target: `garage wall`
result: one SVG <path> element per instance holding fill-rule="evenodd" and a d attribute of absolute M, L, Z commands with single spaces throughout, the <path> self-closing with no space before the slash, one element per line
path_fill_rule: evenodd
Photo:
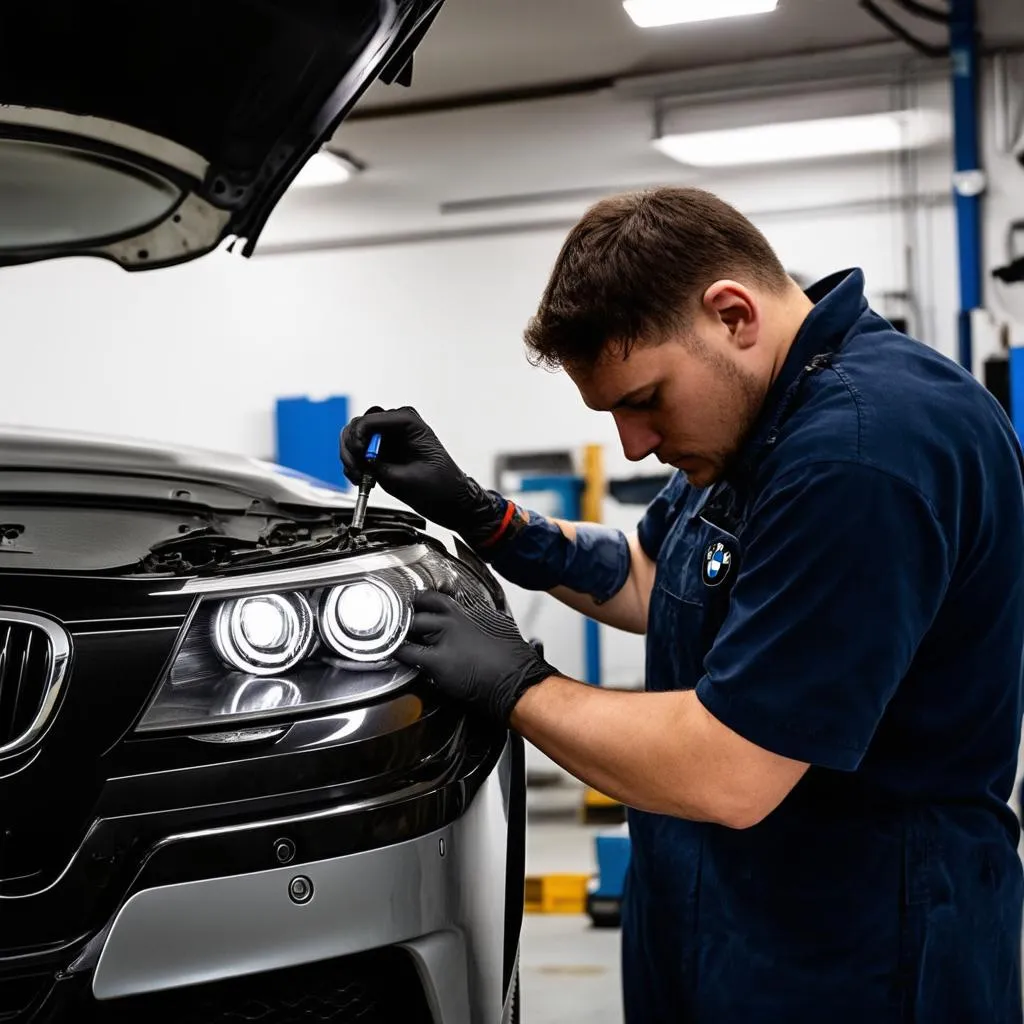
<path fill-rule="evenodd" d="M 909 314 L 919 334 L 948 354 L 953 353 L 957 286 L 947 146 L 909 163 L 889 157 L 711 174 L 690 173 L 651 150 L 649 102 L 610 93 L 344 126 L 336 141 L 370 164 L 367 174 L 349 185 L 290 197 L 271 221 L 258 256 L 248 262 L 221 252 L 189 266 L 132 276 L 104 263 L 76 260 L 6 270 L 0 276 L 3 323 L 0 421 L 161 439 L 273 457 L 273 402 L 279 395 L 348 393 L 355 407 L 411 403 L 420 408 L 468 471 L 491 483 L 492 460 L 498 451 L 604 443 L 610 473 L 635 472 L 620 458 L 611 418 L 588 412 L 565 377 L 530 367 L 519 342 L 567 228 L 598 193 L 653 183 L 691 183 L 711 188 L 750 214 L 772 240 L 788 267 L 812 279 L 851 264 L 865 268 L 874 306 L 889 315 Z M 579 618 L 517 592 L 514 603 L 531 630 L 545 639 L 552 659 L 572 675 L 583 671 Z M 605 634 L 606 675 L 614 683 L 640 678 L 640 639 Z M 947 102 L 944 82 L 916 87 L 913 102 L 941 107 Z M 608 520 L 628 528 L 639 512 L 608 505 Z"/>
<path fill-rule="evenodd" d="M 596 194 L 652 183 L 691 183 L 711 188 L 750 214 L 772 239 L 788 267 L 812 279 L 851 264 L 865 268 L 874 305 L 892 316 L 909 312 L 920 334 L 945 352 L 953 352 L 956 283 L 948 148 L 926 154 L 912 169 L 889 157 L 794 167 L 693 174 L 659 155 L 650 147 L 650 104 L 609 93 L 568 99 L 346 125 L 337 140 L 371 165 L 366 175 L 350 185 L 291 196 L 271 221 L 256 258 L 247 261 L 223 252 L 179 268 L 133 275 L 99 262 L 76 259 L 5 270 L 0 279 L 5 371 L 0 379 L 0 420 L 84 429 L 202 444 L 264 456 L 273 454 L 273 400 L 283 394 L 347 393 L 357 409 L 371 403 L 413 402 L 434 420 L 472 471 L 487 475 L 497 449 L 615 441 L 610 420 L 585 411 L 566 380 L 527 365 L 519 342 L 565 232 Z M 945 85 L 918 102 L 945 103 Z M 891 296 L 911 292 L 912 304 Z"/>

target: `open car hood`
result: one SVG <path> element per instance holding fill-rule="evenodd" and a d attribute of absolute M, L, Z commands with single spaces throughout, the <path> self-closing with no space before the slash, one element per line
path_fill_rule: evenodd
<path fill-rule="evenodd" d="M 229 237 L 244 239 L 243 255 L 250 256 L 267 218 L 293 179 L 375 79 L 408 83 L 413 53 L 444 0 L 177 0 L 50 0 L 38 3 L 0 3 L 0 266 L 67 255 L 96 255 L 133 270 L 173 265 L 204 255 Z"/>

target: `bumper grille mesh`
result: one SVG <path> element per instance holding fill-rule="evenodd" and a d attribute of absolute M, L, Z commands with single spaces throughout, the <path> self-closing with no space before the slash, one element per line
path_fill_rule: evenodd
<path fill-rule="evenodd" d="M 274 1024 L 432 1024 L 432 1018 L 412 960 L 401 950 L 389 949 L 309 965 L 150 995 L 93 1004 L 92 1013 L 85 1018 L 91 1024 Z M 75 1024 L 85 1024 L 80 1016 Z"/>

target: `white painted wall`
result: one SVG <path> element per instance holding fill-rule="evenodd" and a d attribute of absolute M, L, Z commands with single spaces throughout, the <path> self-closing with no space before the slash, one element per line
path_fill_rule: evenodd
<path fill-rule="evenodd" d="M 904 194 L 899 168 L 891 158 L 697 175 L 688 173 L 650 148 L 647 105 L 604 95 L 347 126 L 337 140 L 370 162 L 370 172 L 352 185 L 288 198 L 269 225 L 262 248 L 388 238 L 398 233 L 506 226 L 513 233 L 264 256 L 247 261 L 220 252 L 183 267 L 131 275 L 99 261 L 67 260 L 5 270 L 0 276 L 0 303 L 4 316 L 0 420 L 147 436 L 263 455 L 272 453 L 272 401 L 282 394 L 348 393 L 356 406 L 409 402 L 422 406 L 473 472 L 487 474 L 495 451 L 511 447 L 566 446 L 615 441 L 610 421 L 584 410 L 565 379 L 528 366 L 519 341 L 565 232 L 586 201 L 525 204 L 489 213 L 439 214 L 439 201 L 586 186 L 606 190 L 659 181 L 690 181 L 711 188 L 755 217 L 791 268 L 813 278 L 852 264 L 865 268 L 872 298 L 886 310 L 885 292 L 916 287 L 923 331 L 940 349 L 952 352 L 955 288 L 951 205 L 944 201 L 910 218 L 895 210 L 863 205 Z M 920 161 L 919 192 L 935 195 L 947 189 L 948 153 L 941 150 Z M 918 230 L 915 268 L 908 283 L 905 249 L 913 240 L 910 221 Z"/>
<path fill-rule="evenodd" d="M 884 293 L 914 291 L 919 332 L 942 351 L 953 353 L 957 292 L 952 205 L 944 198 L 909 215 L 879 201 L 912 194 L 946 196 L 951 163 L 947 147 L 921 157 L 911 181 L 891 157 L 711 174 L 692 174 L 651 150 L 649 105 L 614 93 L 344 126 L 337 140 L 371 165 L 364 177 L 348 186 L 290 197 L 268 226 L 263 250 L 335 242 L 344 247 L 243 260 L 223 253 L 168 271 L 130 275 L 104 263 L 75 260 L 4 270 L 0 277 L 3 324 L 0 421 L 122 434 L 272 456 L 274 399 L 282 395 L 348 393 L 356 410 L 372 404 L 416 404 L 467 470 L 489 482 L 493 458 L 498 451 L 606 445 L 610 473 L 634 472 L 620 457 L 610 417 L 589 413 L 565 378 L 529 366 L 519 340 L 566 231 L 589 199 L 528 200 L 474 213 L 441 213 L 440 202 L 588 187 L 598 192 L 657 182 L 691 182 L 714 190 L 754 216 L 791 269 L 813 278 L 852 264 L 865 268 L 872 300 L 883 312 L 902 313 Z M 582 634 L 578 618 L 517 592 L 515 607 L 547 644 L 550 657 L 571 674 L 582 672 Z M 642 642 L 635 638 L 605 636 L 607 679 L 628 684 L 640 678 Z M 385 245 L 404 233 L 495 228 L 508 233 Z M 944 107 L 947 89 L 941 84 L 921 87 L 919 102 Z M 631 526 L 639 512 L 608 505 L 615 525 Z M 1010 193 L 1017 189 L 1014 168 L 1003 168 Z"/>

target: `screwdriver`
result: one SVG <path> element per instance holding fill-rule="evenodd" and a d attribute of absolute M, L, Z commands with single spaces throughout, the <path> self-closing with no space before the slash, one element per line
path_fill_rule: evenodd
<path fill-rule="evenodd" d="M 367 467 L 363 472 L 358 489 L 358 494 L 351 522 L 351 531 L 362 531 L 364 523 L 370 494 L 376 482 L 372 469 L 379 455 L 381 440 L 380 433 L 372 435 L 365 456 Z"/>

